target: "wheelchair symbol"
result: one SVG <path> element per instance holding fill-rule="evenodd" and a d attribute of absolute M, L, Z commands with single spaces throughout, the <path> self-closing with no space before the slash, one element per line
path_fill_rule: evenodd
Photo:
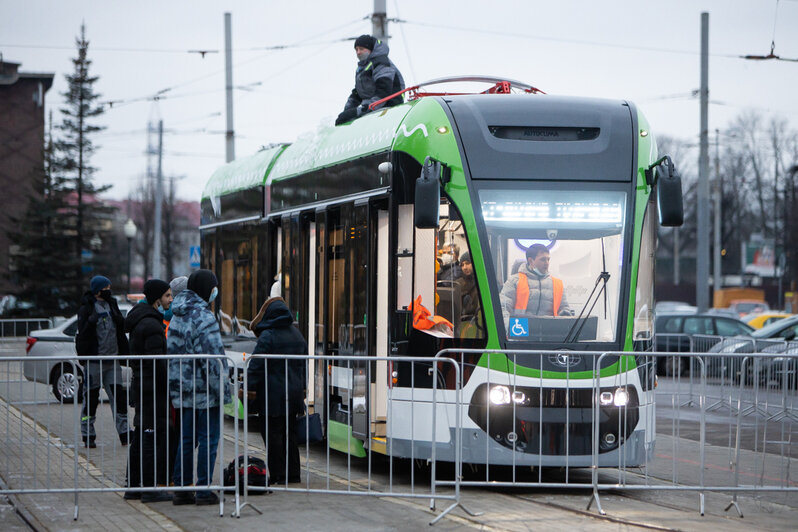
<path fill-rule="evenodd" d="M 513 318 L 512 323 L 510 330 L 511 336 L 517 337 L 522 336 L 529 336 L 528 325 L 528 320 L 525 318 Z"/>

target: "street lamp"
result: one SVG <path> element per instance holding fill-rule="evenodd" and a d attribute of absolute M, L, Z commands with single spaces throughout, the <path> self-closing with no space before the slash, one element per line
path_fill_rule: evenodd
<path fill-rule="evenodd" d="M 123 230 L 128 242 L 127 255 L 127 292 L 130 293 L 131 273 L 131 251 L 132 241 L 135 237 L 137 232 L 137 228 L 135 224 L 132 219 L 128 219 L 125 224 Z"/>

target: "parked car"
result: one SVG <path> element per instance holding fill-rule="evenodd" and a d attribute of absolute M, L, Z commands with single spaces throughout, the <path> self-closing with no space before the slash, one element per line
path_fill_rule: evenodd
<path fill-rule="evenodd" d="M 781 319 L 753 332 L 748 336 L 741 336 L 724 339 L 711 348 L 709 352 L 727 354 L 728 356 L 709 358 L 708 363 L 709 367 L 708 372 L 714 375 L 725 375 L 738 383 L 742 372 L 742 362 L 745 354 L 757 352 L 774 354 L 787 352 L 794 348 L 796 336 L 798 336 L 798 315 L 794 315 L 787 318 Z M 774 358 L 764 362 L 757 363 L 761 371 L 767 374 Z M 753 363 L 746 370 L 747 379 L 752 380 Z"/>
<path fill-rule="evenodd" d="M 32 361 L 26 360 L 23 365 L 23 372 L 26 378 L 30 381 L 46 384 L 52 386 L 52 393 L 59 402 L 72 403 L 77 396 L 78 402 L 82 400 L 82 384 L 83 380 L 82 367 L 75 358 L 73 362 L 63 362 L 64 357 L 76 357 L 75 342 L 75 336 L 77 332 L 77 316 L 76 315 L 53 328 L 34 331 L 26 339 L 26 352 L 28 356 L 46 357 L 51 355 L 55 359 L 51 361 Z M 128 388 L 133 373 L 128 367 L 123 367 L 124 386 Z M 119 308 L 124 317 L 133 306 L 129 304 L 120 303 Z"/>
<path fill-rule="evenodd" d="M 749 314 L 741 318 L 744 321 L 756 329 L 760 329 L 767 325 L 792 316 L 790 313 L 776 312 L 765 312 L 761 313 Z"/>
<path fill-rule="evenodd" d="M 766 312 L 770 310 L 769 306 L 766 302 L 757 300 L 743 300 L 735 300 L 731 301 L 729 308 L 738 314 L 739 318 L 748 314 Z"/>
<path fill-rule="evenodd" d="M 658 301 L 655 306 L 655 313 L 684 312 L 696 312 L 698 308 L 689 304 L 689 303 L 677 301 Z"/>
<path fill-rule="evenodd" d="M 655 321 L 655 340 L 654 349 L 658 352 L 705 352 L 720 341 L 720 337 L 727 337 L 750 334 L 755 331 L 751 326 L 737 319 L 708 313 L 697 314 L 689 312 L 676 312 L 657 314 Z M 661 375 L 674 375 L 683 374 L 689 369 L 689 360 L 685 357 L 666 356 L 657 358 L 657 372 Z"/>

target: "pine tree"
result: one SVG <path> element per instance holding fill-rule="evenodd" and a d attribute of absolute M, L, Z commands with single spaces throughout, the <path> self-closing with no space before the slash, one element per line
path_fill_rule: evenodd
<path fill-rule="evenodd" d="M 22 218 L 15 220 L 18 231 L 10 234 L 11 241 L 15 244 L 16 252 L 13 257 L 13 268 L 12 279 L 19 288 L 18 294 L 21 300 L 33 302 L 36 316 L 63 314 L 75 308 L 79 294 L 75 290 L 74 274 L 80 265 L 72 254 L 63 252 L 65 242 L 69 241 L 68 228 L 62 215 L 68 211 L 64 179 L 53 175 L 53 149 L 52 131 L 49 131 L 44 150 L 44 167 L 37 169 L 31 181 L 33 185 L 27 210 Z"/>
<path fill-rule="evenodd" d="M 92 243 L 98 239 L 104 245 L 109 243 L 113 209 L 96 200 L 97 195 L 107 190 L 111 186 L 95 186 L 91 180 L 96 169 L 90 165 L 90 160 L 96 149 L 91 136 L 105 128 L 96 124 L 96 120 L 105 111 L 97 101 L 100 96 L 93 88 L 99 77 L 90 75 L 91 62 L 88 58 L 89 42 L 86 38 L 85 25 L 81 25 L 80 37 L 76 39 L 77 57 L 72 60 L 74 69 L 66 78 L 69 87 L 63 94 L 66 101 L 61 109 L 62 121 L 57 127 L 60 135 L 54 146 L 56 154 L 54 158 L 53 173 L 63 180 L 69 207 L 62 217 L 70 224 L 70 242 L 63 249 L 63 253 L 70 255 L 69 264 L 74 273 L 65 272 L 65 276 L 74 283 L 73 293 L 85 288 L 87 275 L 101 272 L 92 271 L 92 265 L 85 264 L 84 252 L 89 251 L 97 253 L 100 249 L 92 249 Z"/>

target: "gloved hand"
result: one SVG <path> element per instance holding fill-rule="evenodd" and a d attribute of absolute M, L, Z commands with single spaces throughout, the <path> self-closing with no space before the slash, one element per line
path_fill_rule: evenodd
<path fill-rule="evenodd" d="M 347 109 L 340 113 L 335 121 L 335 125 L 337 126 L 350 121 L 358 116 L 357 106 L 352 108 Z"/>

